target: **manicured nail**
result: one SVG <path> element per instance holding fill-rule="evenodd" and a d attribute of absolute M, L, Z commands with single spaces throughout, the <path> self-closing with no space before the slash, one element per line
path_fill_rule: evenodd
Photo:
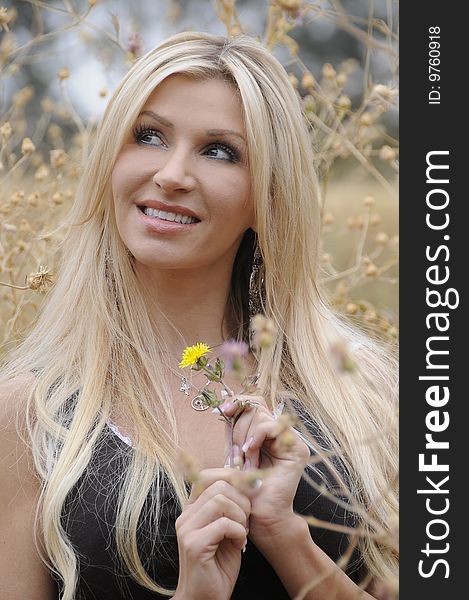
<path fill-rule="evenodd" d="M 263 484 L 263 480 L 261 479 L 256 479 L 253 484 L 253 486 L 255 489 L 259 489 Z"/>
<path fill-rule="evenodd" d="M 236 468 L 241 469 L 243 463 L 243 459 L 242 459 L 239 447 L 237 444 L 234 444 L 232 448 L 233 466 Z"/>
<path fill-rule="evenodd" d="M 243 547 L 242 549 L 242 553 L 245 553 L 246 552 L 247 542 L 246 542 Z"/>
<path fill-rule="evenodd" d="M 244 444 L 242 447 L 242 451 L 245 453 L 248 451 L 252 444 L 254 440 L 254 437 L 251 436 Z"/>
<path fill-rule="evenodd" d="M 218 407 L 222 410 L 224 410 L 228 408 L 232 405 L 232 401 L 227 399 Z"/>

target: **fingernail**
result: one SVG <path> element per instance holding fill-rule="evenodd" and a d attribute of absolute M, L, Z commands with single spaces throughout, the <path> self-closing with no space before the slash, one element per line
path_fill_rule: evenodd
<path fill-rule="evenodd" d="M 254 482 L 253 486 L 255 489 L 259 489 L 263 484 L 263 480 L 261 479 L 256 479 Z"/>
<path fill-rule="evenodd" d="M 242 451 L 245 453 L 248 451 L 252 444 L 254 440 L 254 437 L 251 436 L 244 444 L 242 447 Z"/>
<path fill-rule="evenodd" d="M 237 444 L 234 444 L 232 448 L 233 465 L 234 467 L 239 469 L 241 468 L 243 463 L 243 459 L 242 459 L 239 447 Z"/>
<path fill-rule="evenodd" d="M 233 404 L 232 401 L 227 399 L 218 407 L 222 410 L 224 410 L 228 408 Z"/>
<path fill-rule="evenodd" d="M 242 553 L 245 553 L 246 552 L 247 542 L 246 542 L 243 547 L 242 549 Z"/>

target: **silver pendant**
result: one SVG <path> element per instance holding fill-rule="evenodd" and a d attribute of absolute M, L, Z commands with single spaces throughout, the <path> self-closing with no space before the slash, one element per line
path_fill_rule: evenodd
<path fill-rule="evenodd" d="M 205 404 L 204 399 L 202 395 L 197 395 L 199 396 L 194 397 L 191 402 L 191 405 L 194 410 L 200 411 L 204 411 L 208 409 L 209 405 Z"/>
<path fill-rule="evenodd" d="M 182 377 L 181 380 L 181 384 L 179 390 L 179 391 L 184 392 L 184 394 L 188 396 L 189 395 L 191 386 L 186 377 Z"/>

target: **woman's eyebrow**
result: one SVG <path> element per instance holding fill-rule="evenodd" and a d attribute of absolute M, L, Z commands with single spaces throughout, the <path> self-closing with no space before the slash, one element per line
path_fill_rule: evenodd
<path fill-rule="evenodd" d="M 206 131 L 207 136 L 215 137 L 221 135 L 231 135 L 235 136 L 239 138 L 245 143 L 247 143 L 243 135 L 233 130 L 225 129 L 210 129 Z M 146 110 L 140 113 L 139 116 L 148 116 L 162 124 L 164 126 L 170 129 L 174 129 L 174 125 L 169 121 L 165 118 L 152 111 Z"/>

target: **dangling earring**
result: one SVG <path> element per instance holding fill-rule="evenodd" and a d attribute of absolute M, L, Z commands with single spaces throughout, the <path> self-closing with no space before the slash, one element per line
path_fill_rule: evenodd
<path fill-rule="evenodd" d="M 256 236 L 252 265 L 252 269 L 249 281 L 249 314 L 250 318 L 259 313 L 264 313 L 265 297 L 264 277 L 265 273 L 265 269 L 264 264 Z"/>

